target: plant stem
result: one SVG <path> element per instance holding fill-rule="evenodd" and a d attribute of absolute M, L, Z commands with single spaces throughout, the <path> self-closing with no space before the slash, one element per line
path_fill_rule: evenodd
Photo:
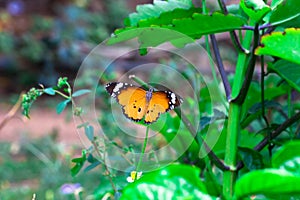
<path fill-rule="evenodd" d="M 2 121 L 0 121 L 0 133 L 1 131 L 1 130 L 6 124 L 9 120 L 13 118 L 18 110 L 21 106 L 23 95 L 24 94 L 26 93 L 22 92 L 21 93 L 17 101 L 13 107 L 11 109 L 4 117 Z"/>
<path fill-rule="evenodd" d="M 102 158 L 103 160 L 104 168 L 105 166 L 106 176 L 107 176 L 110 183 L 114 191 L 114 193 L 117 193 L 118 191 L 114 183 L 112 178 L 111 173 L 106 163 L 105 150 L 104 148 L 103 151 L 103 156 L 101 155 L 99 151 L 98 146 L 95 141 L 92 141 L 92 145 L 94 146 L 95 151 L 99 158 Z"/>
<path fill-rule="evenodd" d="M 244 53 L 248 54 L 249 52 L 248 50 L 243 48 L 243 47 L 240 43 L 236 34 L 234 31 L 230 31 L 230 36 L 232 41 L 235 48 L 239 50 L 238 51 L 244 52 Z M 225 3 L 224 0 L 218 0 L 219 5 L 221 9 L 225 15 L 228 14 L 228 11 Z M 204 14 L 206 14 L 205 12 Z"/>
<path fill-rule="evenodd" d="M 267 118 L 265 114 L 265 99 L 264 84 L 265 73 L 264 68 L 264 56 L 261 56 L 261 105 L 262 113 L 262 117 L 265 122 L 267 127 L 269 127 L 269 123 Z"/>
<path fill-rule="evenodd" d="M 70 99 L 70 96 L 68 96 L 58 90 L 54 90 L 55 92 L 56 93 L 67 99 Z"/>
<path fill-rule="evenodd" d="M 300 120 L 300 112 L 297 113 L 283 123 L 271 133 L 271 139 L 273 139 L 275 138 L 282 132 L 287 128 L 297 121 Z M 267 144 L 268 146 L 269 141 L 269 137 L 267 136 L 253 149 L 260 152 Z"/>
<path fill-rule="evenodd" d="M 136 177 L 140 169 L 141 165 L 141 163 L 142 163 L 146 148 L 148 140 L 149 126 L 147 126 L 146 130 L 146 134 L 143 145 L 140 158 L 139 159 L 136 169 L 136 173 L 137 171 L 136 175 Z"/>
<path fill-rule="evenodd" d="M 219 72 L 221 76 L 222 80 L 224 86 L 227 99 L 228 100 L 232 99 L 231 98 L 231 87 L 228 80 L 227 75 L 224 69 L 224 68 L 220 54 L 219 49 L 217 44 L 216 39 L 214 34 L 211 34 L 210 37 L 212 44 L 213 50 L 215 55 L 218 68 Z"/>
<path fill-rule="evenodd" d="M 230 167 L 231 171 L 225 171 L 223 175 L 223 195 L 228 199 L 232 199 L 234 191 L 233 190 L 237 174 L 236 167 L 236 163 L 238 150 L 238 146 L 237 142 L 240 131 L 240 121 L 241 105 L 231 101 L 229 107 L 228 122 L 226 143 L 225 156 L 225 165 Z M 232 89 L 232 98 L 235 98 L 239 94 L 242 87 L 245 69 L 247 66 L 246 64 L 247 56 L 244 52 L 239 52 L 238 58 L 236 66 L 236 70 L 234 79 L 234 83 Z M 246 31 L 244 38 L 242 43 L 244 48 L 249 49 L 251 44 L 253 33 L 252 31 Z M 251 20 L 250 23 L 251 25 Z"/>
<path fill-rule="evenodd" d="M 248 95 L 248 90 L 249 90 L 253 75 L 254 72 L 256 59 L 255 50 L 258 45 L 259 40 L 259 36 L 258 23 L 255 27 L 254 34 L 254 45 L 253 45 L 251 54 L 245 77 L 242 87 L 238 95 L 234 100 L 233 98 L 233 102 L 237 102 L 235 103 L 242 105 L 245 100 L 247 93 Z"/>
<path fill-rule="evenodd" d="M 191 123 L 185 115 L 181 114 L 180 113 L 178 109 L 175 109 L 175 111 L 179 117 L 180 115 L 182 121 L 185 125 L 191 134 L 196 138 L 196 141 L 200 147 L 201 143 L 204 147 L 205 153 L 207 153 L 210 159 L 217 167 L 223 171 L 229 170 L 229 167 L 225 165 L 224 164 L 217 156 L 208 145 L 204 140 L 200 134 L 198 133 L 197 132 L 191 124 Z M 200 149 L 202 149 L 201 146 Z"/>
<path fill-rule="evenodd" d="M 216 86 L 218 85 L 218 80 L 216 72 L 214 63 L 212 58 L 212 54 L 210 48 L 209 39 L 208 35 L 203 36 L 205 37 L 206 50 L 208 54 L 209 58 L 208 57 L 210 65 L 213 78 L 213 81 Z M 220 92 L 220 95 L 219 95 L 223 105 L 228 111 L 228 105 L 226 100 L 224 96 Z M 207 14 L 206 1 L 207 0 L 203 0 L 202 3 L 203 14 Z"/>

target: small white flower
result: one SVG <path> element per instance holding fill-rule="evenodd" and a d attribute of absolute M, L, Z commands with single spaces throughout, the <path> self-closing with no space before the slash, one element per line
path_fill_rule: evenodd
<path fill-rule="evenodd" d="M 130 175 L 131 176 L 127 177 L 127 182 L 131 183 L 135 181 L 136 180 L 137 180 L 142 176 L 142 172 L 131 171 Z"/>

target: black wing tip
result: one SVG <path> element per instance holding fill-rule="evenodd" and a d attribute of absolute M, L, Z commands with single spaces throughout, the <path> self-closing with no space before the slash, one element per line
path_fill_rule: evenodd
<path fill-rule="evenodd" d="M 109 82 L 111 83 L 107 83 L 105 87 L 105 88 L 110 95 L 112 95 L 114 89 L 117 84 L 117 82 Z"/>

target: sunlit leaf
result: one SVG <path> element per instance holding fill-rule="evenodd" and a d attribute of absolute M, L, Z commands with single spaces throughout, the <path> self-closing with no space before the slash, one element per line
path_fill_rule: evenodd
<path fill-rule="evenodd" d="M 278 168 L 288 161 L 289 160 L 291 160 L 295 158 L 300 158 L 300 141 L 294 141 L 287 143 L 284 145 L 273 155 L 272 160 L 272 166 L 276 168 Z"/>
<path fill-rule="evenodd" d="M 200 8 L 196 8 L 192 7 L 188 9 L 182 9 L 178 8 L 174 10 L 167 12 L 163 12 L 162 14 L 157 17 L 139 21 L 138 26 L 139 27 L 150 27 L 154 25 L 162 26 L 163 25 L 172 25 L 173 20 L 175 19 L 190 18 L 195 13 L 201 13 L 202 9 Z"/>
<path fill-rule="evenodd" d="M 257 194 L 270 195 L 284 195 L 282 194 L 289 195 L 300 193 L 299 181 L 300 183 L 300 176 L 297 176 L 292 173 L 287 171 L 283 169 L 264 169 L 262 170 L 256 170 L 248 173 L 242 176 L 241 178 L 237 180 L 235 187 L 235 196 L 237 199 L 248 196 Z"/>
<path fill-rule="evenodd" d="M 190 18 L 174 19 L 171 24 L 154 25 L 147 28 L 128 27 L 121 29 L 116 30 L 114 34 L 107 42 L 108 45 L 110 45 L 132 39 L 137 37 L 140 44 L 140 48 L 144 48 L 153 47 L 157 46 L 166 42 L 170 42 L 177 47 L 182 47 L 188 43 L 194 42 L 194 39 L 198 39 L 202 37 L 202 35 L 229 31 L 241 28 L 245 23 L 246 23 L 244 19 L 230 14 L 226 15 L 219 13 L 214 13 L 211 15 L 207 15 L 195 13 Z"/>
<path fill-rule="evenodd" d="M 166 26 L 162 26 L 162 27 L 177 31 L 196 39 L 200 38 L 202 35 L 229 31 L 241 28 L 242 26 L 246 24 L 245 20 L 243 18 L 233 15 L 229 14 L 225 15 L 221 13 L 216 12 L 211 15 L 197 13 L 193 14 L 192 18 L 174 19 L 173 22 L 173 26 L 168 27 Z"/>
<path fill-rule="evenodd" d="M 274 32 L 270 34 L 263 36 L 261 40 L 261 46 L 258 47 L 255 52 L 256 55 L 269 55 L 279 57 L 283 59 L 285 59 L 292 62 L 300 64 L 300 30 L 293 28 L 289 28 L 282 32 Z"/>
<path fill-rule="evenodd" d="M 147 174 L 143 174 L 141 178 L 134 182 L 128 185 L 123 189 L 123 193 L 120 199 L 133 199 L 131 200 L 140 199 L 208 199 L 206 200 L 217 199 L 208 195 L 204 184 L 200 180 L 199 175 L 200 171 L 198 168 L 186 165 L 173 164 L 159 170 L 151 172 Z"/>
<path fill-rule="evenodd" d="M 126 18 L 124 22 L 126 27 L 127 26 L 137 26 L 139 21 L 141 20 L 145 20 L 157 17 L 159 17 L 162 13 L 174 10 L 179 8 L 184 9 L 188 9 L 192 7 L 192 1 L 190 0 L 186 0 L 182 1 L 178 0 L 174 0 L 164 1 L 154 0 L 153 4 L 149 4 L 139 5 L 136 7 L 137 12 L 130 14 L 128 18 Z"/>
<path fill-rule="evenodd" d="M 249 17 L 257 22 L 258 22 L 272 9 L 262 0 L 241 0 L 240 5 L 243 10 Z"/>

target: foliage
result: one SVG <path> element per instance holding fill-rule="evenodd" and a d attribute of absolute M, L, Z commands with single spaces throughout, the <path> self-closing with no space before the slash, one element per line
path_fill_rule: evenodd
<path fill-rule="evenodd" d="M 80 64 L 85 56 L 86 50 L 94 47 L 108 37 L 111 31 L 121 25 L 120 17 L 125 17 L 127 13 L 126 7 L 122 1 L 118 0 L 113 3 L 110 1 L 103 1 L 103 10 L 95 9 L 91 9 L 91 2 L 89 1 L 79 5 L 75 3 L 57 3 L 55 7 L 50 7 L 53 3 L 47 1 L 47 10 L 53 10 L 53 13 L 47 14 L 36 12 L 28 14 L 24 13 L 16 17 L 8 10 L 1 10 L 0 21 L 0 50 L 1 54 L 0 61 L 0 72 L 9 76 L 3 78 L 11 84 L 10 90 L 14 89 L 21 90 L 18 86 L 23 85 L 29 87 L 38 82 L 47 85 L 52 85 L 58 77 L 58 74 L 63 75 L 70 72 L 74 75 Z M 24 1 L 12 1 L 12 3 L 21 3 Z M 2 23 L 8 24 L 1 28 Z M 21 24 L 18 19 L 22 19 Z"/>
<path fill-rule="evenodd" d="M 17 199 L 32 199 L 34 193 L 37 198 L 50 199 L 74 199 L 74 193 L 68 194 L 64 194 L 62 186 L 65 184 L 80 183 L 81 187 L 85 184 L 84 192 L 81 192 L 82 197 L 87 196 L 94 191 L 97 187 L 96 183 L 100 175 L 99 172 L 91 172 L 88 174 L 81 174 L 74 178 L 69 174 L 70 153 L 72 154 L 76 152 L 78 148 L 66 149 L 61 145 L 58 146 L 57 133 L 51 132 L 46 136 L 32 140 L 26 135 L 21 142 L 15 142 L 11 143 L 1 142 L 0 156 L 2 161 L 0 168 L 0 174 L 1 178 L 0 182 L 1 188 L 0 195 L 2 200 Z M 110 184 L 104 180 L 103 180 L 103 184 Z"/>
<path fill-rule="evenodd" d="M 201 79 L 187 68 L 181 71 L 189 80 L 196 91 L 196 95 L 207 93 L 209 84 L 217 88 L 219 83 L 223 84 L 226 93 L 219 100 L 228 108 L 224 113 L 211 106 L 211 99 L 206 97 L 198 101 L 187 97 L 188 105 L 192 109 L 198 104 L 205 110 L 198 116 L 203 120 L 198 131 L 190 127 L 193 116 L 189 113 L 173 116 L 166 114 L 166 123 L 158 129 L 160 121 L 146 128 L 146 138 L 142 147 L 142 155 L 139 161 L 128 159 L 137 175 L 140 168 L 147 169 L 158 163 L 150 159 L 142 163 L 142 159 L 145 153 L 149 129 L 158 131 L 172 147 L 176 151 L 181 151 L 182 145 L 190 140 L 192 141 L 190 146 L 181 157 L 176 160 L 178 164 L 165 167 L 156 171 L 143 173 L 140 179 L 136 178 L 132 184 L 117 183 L 118 171 L 108 168 L 105 153 L 118 144 L 105 137 L 96 137 L 92 125 L 83 120 L 79 127 L 83 129 L 92 146 L 84 150 L 81 157 L 72 160 L 75 164 L 71 171 L 74 176 L 88 163 L 87 171 L 101 165 L 107 178 L 110 182 L 112 188 L 104 189 L 94 196 L 129 199 L 149 198 L 192 199 L 196 198 L 215 199 L 219 197 L 226 199 L 275 198 L 294 199 L 299 198 L 300 190 L 296 185 L 299 181 L 299 124 L 300 115 L 297 96 L 299 91 L 299 54 L 300 56 L 298 21 L 300 10 L 299 1 L 273 0 L 270 6 L 261 0 L 243 0 L 237 5 L 231 5 L 238 9 L 233 12 L 223 1 L 218 1 L 220 9 L 211 11 L 212 14 L 207 14 L 207 7 L 204 0 L 201 9 L 196 9 L 190 0 L 171 0 L 167 1 L 154 1 L 154 4 L 147 4 L 139 6 L 136 13 L 130 15 L 125 21 L 125 28 L 117 29 L 107 43 L 111 45 L 138 37 L 140 54 L 144 55 L 148 53 L 147 49 L 169 42 L 176 47 L 182 47 L 204 36 L 208 47 L 208 34 L 211 41 L 221 80 L 214 80 L 203 87 L 197 88 Z M 214 33 L 229 32 L 238 54 L 234 73 L 231 77 L 225 72 Z M 40 95 L 46 93 L 50 95 L 59 94 L 66 98 L 57 108 L 59 114 L 68 102 L 74 103 L 74 97 L 85 94 L 86 90 L 72 92 L 66 81 L 60 88 L 44 89 L 35 89 L 24 96 L 24 106 L 27 116 L 31 103 Z M 132 146 L 122 146 L 118 156 L 126 157 L 126 153 L 135 150 Z M 123 133 L 106 119 L 107 127 L 113 135 Z M 259 81 L 254 79 L 256 61 L 260 61 Z M 162 28 L 174 31 L 173 35 L 163 35 Z M 223 120 L 224 126 L 222 130 L 217 130 L 221 125 L 220 120 Z M 212 143 L 215 137 L 221 137 L 216 143 Z M 67 94 L 60 93 L 58 89 L 63 89 Z M 139 84 L 144 85 L 141 80 L 135 79 Z M 212 56 L 209 47 L 207 52 Z M 268 67 L 266 74 L 265 69 L 266 63 Z M 100 94 L 104 97 L 103 88 Z M 81 117 L 81 111 L 76 116 Z M 213 131 L 208 131 L 211 126 Z M 91 154 L 96 153 L 96 157 Z"/>

